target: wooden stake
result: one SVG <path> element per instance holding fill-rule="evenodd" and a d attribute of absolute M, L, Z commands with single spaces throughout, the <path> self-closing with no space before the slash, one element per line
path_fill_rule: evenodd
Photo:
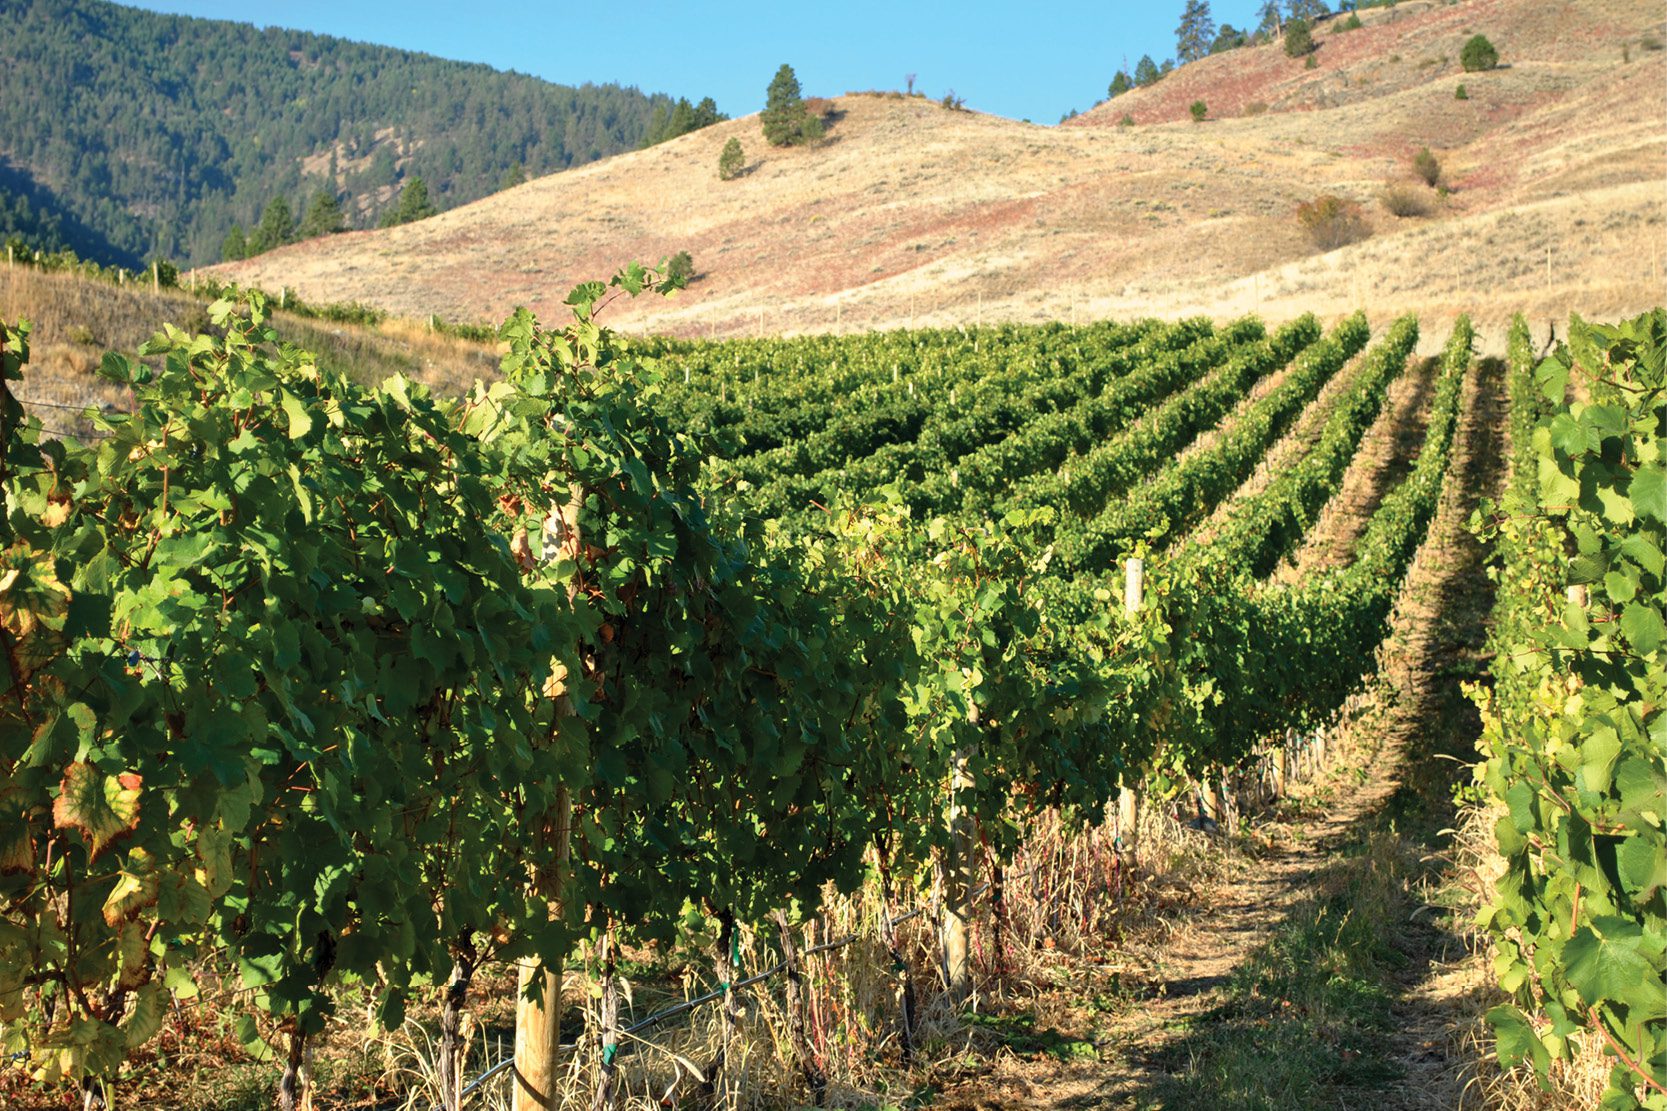
<path fill-rule="evenodd" d="M 520 960 L 516 1012 L 513 1111 L 549 1111 L 559 1105 L 558 1094 L 562 961 L 553 959 L 541 973 L 538 958 L 530 956 Z M 568 787 L 558 787 L 553 824 L 546 832 L 554 848 L 554 876 L 533 876 L 534 884 L 547 899 L 548 912 L 556 919 L 565 913 L 565 885 L 570 868 L 572 803 Z M 554 509 L 545 524 L 546 556 L 577 561 L 582 551 L 579 523 L 585 493 L 574 485 L 567 506 Z M 524 997 L 535 976 L 542 976 L 542 999 L 536 1003 Z M 563 693 L 557 700 L 556 713 L 563 718 L 575 714 L 570 698 Z M 569 587 L 570 601 L 579 591 L 577 576 Z M 554 539 L 554 552 L 548 544 Z"/>
<path fill-rule="evenodd" d="M 1139 799 L 1134 778 L 1130 775 L 1120 787 L 1117 805 L 1119 847 L 1131 867 L 1138 863 L 1139 841 Z M 1143 560 L 1132 557 L 1125 562 L 1124 610 L 1130 616 L 1137 613 L 1143 602 Z"/>
<path fill-rule="evenodd" d="M 160 289 L 160 281 L 159 260 L 153 260 L 152 268 L 153 288 L 153 292 L 159 293 Z"/>
<path fill-rule="evenodd" d="M 951 844 L 944 872 L 944 905 L 941 929 L 943 973 L 951 1004 L 956 1007 L 964 1006 L 973 994 L 970 955 L 970 922 L 972 914 L 970 885 L 976 841 L 973 816 L 959 803 L 959 795 L 971 789 L 970 753 L 966 747 L 960 747 L 953 753 L 948 811 Z M 976 705 L 968 710 L 969 720 L 976 721 Z"/>

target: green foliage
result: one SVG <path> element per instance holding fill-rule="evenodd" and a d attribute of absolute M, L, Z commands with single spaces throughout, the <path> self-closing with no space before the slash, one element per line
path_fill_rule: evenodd
<path fill-rule="evenodd" d="M 730 118 L 718 110 L 714 100 L 709 97 L 701 100 L 698 105 L 693 104 L 686 98 L 679 98 L 670 108 L 656 107 L 641 146 L 646 148 L 712 125 Z"/>
<path fill-rule="evenodd" d="M 1339 32 L 1344 32 L 1362 29 L 1363 24 L 1359 17 L 1357 12 L 1351 12 L 1346 20 L 1344 20 L 1338 24 L 1336 30 Z"/>
<path fill-rule="evenodd" d="M 1134 87 L 1135 83 L 1128 73 L 1123 70 L 1119 69 L 1115 74 L 1108 88 L 1108 98 L 1114 98 L 1127 92 Z"/>
<path fill-rule="evenodd" d="M 250 257 L 296 241 L 296 230 L 294 217 L 288 201 L 282 197 L 274 197 L 267 205 L 262 214 L 260 222 L 248 238 L 247 251 Z"/>
<path fill-rule="evenodd" d="M 1299 18 L 1286 22 L 1284 30 L 1284 53 L 1291 58 L 1310 56 L 1316 50 L 1316 44 L 1313 38 L 1311 26 L 1307 20 Z"/>
<path fill-rule="evenodd" d="M 695 276 L 695 267 L 691 254 L 687 251 L 679 251 L 672 255 L 666 263 L 664 269 L 666 280 L 676 287 L 680 288 L 686 286 Z"/>
<path fill-rule="evenodd" d="M 1202 100 L 1193 101 L 1189 107 L 1189 111 L 1191 118 L 1194 123 L 1200 123 L 1204 121 L 1208 114 L 1208 109 L 1206 103 Z"/>
<path fill-rule="evenodd" d="M 343 195 L 350 214 L 365 212 L 379 189 L 393 183 L 396 154 L 405 176 L 421 176 L 446 207 L 478 199 L 498 189 L 506 171 L 518 163 L 542 175 L 640 146 L 654 110 L 672 111 L 671 99 L 612 84 L 575 87 L 411 52 L 287 29 L 154 13 L 131 7 L 66 0 L 32 0 L 0 6 L 0 64 L 8 75 L 7 96 L 0 98 L 0 134 L 6 135 L 6 169 L 0 169 L 0 238 L 14 230 L 48 251 L 71 247 L 83 257 L 133 268 L 153 252 L 201 265 L 215 261 L 232 224 L 254 225 L 267 201 L 279 194 L 299 209 L 317 184 Z"/>
<path fill-rule="evenodd" d="M 1134 81 L 1137 86 L 1145 87 L 1154 84 L 1160 79 L 1162 75 L 1150 55 L 1143 55 L 1137 64 L 1134 73 Z"/>
<path fill-rule="evenodd" d="M 796 145 L 811 142 L 821 137 L 821 122 L 812 117 L 805 105 L 798 80 L 790 65 L 783 64 L 768 85 L 766 105 L 761 115 L 762 130 L 767 142 L 774 146 Z"/>
<path fill-rule="evenodd" d="M 339 199 L 334 192 L 327 189 L 318 189 L 313 195 L 301 223 L 298 234 L 303 239 L 336 233 L 345 229 L 345 223 Z"/>
<path fill-rule="evenodd" d="M 0 1019 L 8 1052 L 25 1051 L 50 1077 L 111 1076 L 124 1054 L 157 1032 L 149 1016 L 171 993 L 190 996 L 196 957 L 223 946 L 237 962 L 251 1002 L 300 1037 L 319 1030 L 330 1011 L 329 984 L 360 979 L 376 984 L 383 1020 L 394 1022 L 413 978 L 444 975 L 449 941 L 516 912 L 515 890 L 493 882 L 514 814 L 492 779 L 534 771 L 516 738 L 537 733 L 535 706 L 521 695 L 548 662 L 564 595 L 529 586 L 487 512 L 480 465 L 444 407 L 401 378 L 371 391 L 318 370 L 307 354 L 275 344 L 260 297 L 212 307 L 224 335 L 192 337 L 169 328 L 144 347 L 148 362 L 108 354 L 101 373 L 133 389 L 134 411 L 97 418 L 108 435 L 95 446 L 39 442 L 39 431 L 0 390 L 6 440 L 5 596 L 6 696 L 0 739 L 6 764 L 4 918 Z M 7 333 L 7 379 L 17 380 L 26 351 Z"/>
<path fill-rule="evenodd" d="M 1470 99 L 1466 86 L 1461 82 L 1456 88 L 1455 93 L 1455 99 L 1462 101 Z"/>
<path fill-rule="evenodd" d="M 1370 332 L 1363 315 L 1358 313 L 1338 325 L 1328 337 L 1303 349 L 1281 384 L 1243 411 L 1226 431 L 1206 449 L 1192 453 L 1143 484 L 1129 498 L 1108 502 L 1100 512 L 1058 540 L 1055 559 L 1063 565 L 1082 571 L 1111 566 L 1145 542 L 1157 551 L 1192 527 L 1248 477 L 1267 450 L 1326 383 L 1366 343 Z"/>
<path fill-rule="evenodd" d="M 1543 1081 L 1551 1058 L 1568 1058 L 1577 1038 L 1598 1039 L 1615 1060 L 1604 1108 L 1662 1107 L 1667 1026 L 1659 986 L 1667 967 L 1667 774 L 1667 659 L 1661 610 L 1666 591 L 1667 481 L 1661 449 L 1667 425 L 1667 315 L 1659 309 L 1616 327 L 1571 320 L 1567 342 L 1536 367 L 1526 324 L 1518 316 L 1510 335 L 1512 482 L 1501 506 L 1478 516 L 1477 528 L 1494 541 L 1498 562 L 1491 682 L 1472 691 L 1484 718 L 1484 759 L 1476 781 L 1503 812 L 1495 831 L 1507 867 L 1479 921 L 1495 936 L 1499 982 L 1514 1001 L 1490 1011 L 1502 1062 L 1531 1064 Z"/>
<path fill-rule="evenodd" d="M 1498 51 L 1484 35 L 1478 34 L 1466 41 L 1460 52 L 1460 62 L 1465 72 L 1487 71 L 1496 68 L 1499 62 Z"/>
<path fill-rule="evenodd" d="M 728 181 L 738 177 L 745 171 L 746 159 L 739 137 L 731 137 L 725 144 L 720 154 L 718 165 L 718 175 L 721 180 Z"/>
<path fill-rule="evenodd" d="M 1263 35 L 1283 35 L 1283 15 L 1282 6 L 1279 0 L 1264 0 L 1257 11 L 1260 20 L 1259 29 Z"/>
<path fill-rule="evenodd" d="M 437 213 L 430 200 L 427 185 L 421 177 L 413 177 L 405 182 L 394 205 L 386 209 L 378 225 L 384 228 L 397 226 L 425 219 Z"/>
<path fill-rule="evenodd" d="M 227 233 L 221 248 L 221 261 L 231 261 L 240 260 L 248 257 L 248 244 L 243 228 L 235 223 Z"/>
<path fill-rule="evenodd" d="M 1176 30 L 1177 44 L 1176 57 L 1182 64 L 1202 58 L 1211 52 L 1211 46 L 1216 38 L 1216 27 L 1211 16 L 1208 0 L 1186 0 L 1180 23 Z"/>
<path fill-rule="evenodd" d="M 1433 187 L 1439 184 L 1442 176 L 1442 168 L 1438 159 L 1426 146 L 1420 150 L 1413 160 L 1412 168 L 1416 176 L 1424 181 L 1426 185 Z"/>
<path fill-rule="evenodd" d="M 1220 27 L 1210 46 L 1209 53 L 1213 55 L 1248 45 L 1250 40 L 1246 32 L 1237 30 L 1230 24 L 1223 23 Z"/>

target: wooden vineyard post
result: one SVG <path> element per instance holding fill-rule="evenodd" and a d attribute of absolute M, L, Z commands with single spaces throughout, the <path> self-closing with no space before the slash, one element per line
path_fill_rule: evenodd
<path fill-rule="evenodd" d="M 1119 848 L 1131 867 L 1138 863 L 1139 798 L 1132 779 L 1126 779 L 1120 788 L 1117 802 Z M 1132 557 L 1125 562 L 1124 610 L 1131 616 L 1137 612 L 1143 603 L 1143 560 Z"/>
<path fill-rule="evenodd" d="M 7 248 L 7 263 L 8 269 L 15 268 L 14 248 L 12 244 L 8 243 Z"/>
<path fill-rule="evenodd" d="M 160 293 L 160 264 L 158 260 L 153 260 L 152 266 L 153 292 Z"/>
<path fill-rule="evenodd" d="M 1272 754 L 1273 764 L 1273 784 L 1276 799 L 1285 797 L 1287 789 L 1287 774 L 1286 761 L 1291 742 L 1291 730 L 1287 729 L 1284 739 L 1275 748 Z"/>
<path fill-rule="evenodd" d="M 971 914 L 970 883 L 976 839 L 973 818 L 960 804 L 959 796 L 971 787 L 970 754 L 964 746 L 953 753 L 948 814 L 951 843 L 945 874 L 943 919 L 941 923 L 944 979 L 951 1003 L 957 1007 L 964 1005 L 972 994 L 969 939 Z M 976 705 L 968 709 L 969 721 L 976 722 Z"/>
<path fill-rule="evenodd" d="M 555 968 L 540 971 L 540 961 L 530 955 L 520 960 L 516 1010 L 513 1111 L 546 1111 L 558 1105 L 557 1090 L 562 978 L 560 962 L 550 962 Z M 554 845 L 555 867 L 553 876 L 534 878 L 535 885 L 548 900 L 551 916 L 560 917 L 564 912 L 563 893 L 571 858 L 571 828 L 572 806 L 569 789 L 564 785 L 558 788 L 554 823 L 546 832 Z M 552 510 L 544 528 L 546 562 L 565 558 L 578 561 L 581 551 L 579 523 L 584 494 L 576 485 L 566 506 Z M 534 976 L 543 975 L 542 995 L 538 1003 L 525 998 Z M 556 713 L 564 718 L 574 713 L 570 698 L 564 693 L 558 695 Z M 570 598 L 578 595 L 577 575 L 569 587 Z"/>

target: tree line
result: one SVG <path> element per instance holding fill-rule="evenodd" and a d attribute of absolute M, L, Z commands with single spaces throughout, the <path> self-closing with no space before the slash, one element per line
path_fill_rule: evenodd
<path fill-rule="evenodd" d="M 409 212 L 407 190 L 419 178 L 435 211 L 472 201 L 531 175 L 553 172 L 637 147 L 716 107 L 615 85 L 565 86 L 489 67 L 299 31 L 153 13 L 95 0 L 20 0 L 0 6 L 0 62 L 8 76 L 0 113 L 7 154 L 0 171 L 0 239 L 13 232 L 41 246 L 130 267 L 157 255 L 199 264 L 216 260 L 237 226 L 248 244 L 280 225 L 273 202 L 281 199 L 296 223 L 305 224 L 320 191 L 333 194 L 344 226 L 376 226 L 390 210 Z"/>
<path fill-rule="evenodd" d="M 1258 10 L 1259 24 L 1253 29 L 1239 29 L 1228 23 L 1215 24 L 1209 0 L 1187 0 L 1177 29 L 1175 58 L 1158 63 L 1148 54 L 1142 56 L 1131 71 L 1126 67 L 1117 70 L 1108 88 L 1108 97 L 1114 98 L 1135 88 L 1153 85 L 1180 65 L 1241 47 L 1269 42 L 1288 35 L 1299 25 L 1305 36 L 1312 21 L 1330 15 L 1331 9 L 1325 0 L 1268 0 Z M 1362 5 L 1346 0 L 1338 10 L 1351 11 Z"/>

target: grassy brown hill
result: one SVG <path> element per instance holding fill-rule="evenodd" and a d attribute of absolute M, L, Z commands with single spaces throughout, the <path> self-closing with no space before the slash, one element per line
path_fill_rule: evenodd
<path fill-rule="evenodd" d="M 1538 318 L 1629 313 L 1660 302 L 1667 212 L 1667 54 L 1659 4 L 1646 0 L 1541 4 L 1530 0 L 1475 0 L 1438 6 L 1414 1 L 1363 15 L 1366 27 L 1342 34 L 1322 24 L 1314 70 L 1270 44 L 1207 59 L 1054 129 L 945 108 L 918 98 L 854 94 L 838 98 L 827 141 L 813 149 L 767 149 L 754 116 L 528 184 L 416 224 L 313 241 L 223 268 L 227 275 L 274 289 L 285 284 L 313 300 L 364 300 L 403 313 L 492 320 L 519 303 L 553 315 L 571 285 L 629 261 L 691 251 L 700 279 L 673 300 L 610 309 L 616 326 L 716 335 L 1156 314 L 1339 313 L 1361 304 L 1379 315 L 1413 309 L 1438 320 L 1467 309 L 1494 323 L 1521 309 Z M 1359 201 L 1370 236 L 1338 250 L 1319 252 L 1294 217 L 1299 203 L 1330 192 Z M 1426 145 L 1441 158 L 1450 195 L 1424 190 L 1427 216 L 1394 217 L 1378 201 L 1387 184 L 1410 181 L 1410 156 Z M 1478 31 L 1499 46 L 1503 69 L 1464 75 L 1456 62 L 1460 44 Z M 718 150 L 738 136 L 752 165 L 738 181 L 716 179 Z M 1202 98 L 1212 109 L 1203 125 L 1186 120 L 1186 105 Z"/>

